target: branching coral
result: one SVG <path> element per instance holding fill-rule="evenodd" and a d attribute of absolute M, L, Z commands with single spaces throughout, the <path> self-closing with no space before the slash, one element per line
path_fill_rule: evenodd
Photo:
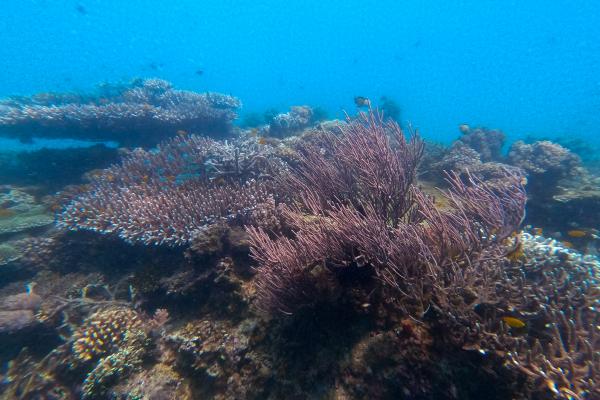
<path fill-rule="evenodd" d="M 511 363 L 532 378 L 542 390 L 562 399 L 575 399 L 596 398 L 600 396 L 600 338 L 597 332 L 600 319 L 598 304 L 600 300 L 600 262 L 596 257 L 583 255 L 563 247 L 557 241 L 524 233 L 519 238 L 523 256 L 511 266 L 506 268 L 501 296 L 527 323 L 528 336 L 504 334 L 505 343 L 499 349 L 507 352 Z"/>
<path fill-rule="evenodd" d="M 121 87 L 91 96 L 82 96 L 54 94 L 40 95 L 29 98 L 17 98 L 0 101 L 0 134 L 28 140 L 33 135 L 47 137 L 65 137 L 96 140 L 114 140 L 126 145 L 151 145 L 180 129 L 195 131 L 202 130 L 222 136 L 229 132 L 231 122 L 236 116 L 235 112 L 241 105 L 239 100 L 231 96 L 215 93 L 198 93 L 173 89 L 170 83 L 159 79 L 136 80 L 129 86 Z"/>
<path fill-rule="evenodd" d="M 200 231 L 215 223 L 244 221 L 250 218 L 259 205 L 274 204 L 273 175 L 276 171 L 285 170 L 285 165 L 271 153 L 268 146 L 259 144 L 255 138 L 231 144 L 191 135 L 186 137 L 177 137 L 161 144 L 155 153 L 138 149 L 129 154 L 122 162 L 92 177 L 91 190 L 74 199 L 59 217 L 59 225 L 73 229 L 85 229 L 107 234 L 116 234 L 130 243 L 178 245 L 186 244 Z"/>
<path fill-rule="evenodd" d="M 415 185 L 416 170 L 423 150 L 423 143 L 416 135 L 408 142 L 398 125 L 392 121 L 383 122 L 381 115 L 371 112 L 342 128 L 342 136 L 326 135 L 321 147 L 313 145 L 305 148 L 298 168 L 290 174 L 287 183 L 298 196 L 294 205 L 284 207 L 283 215 L 293 234 L 274 238 L 260 228 L 249 228 L 252 242 L 252 255 L 258 262 L 259 307 L 270 312 L 291 312 L 299 306 L 315 301 L 322 278 L 315 268 L 323 267 L 333 273 L 354 268 L 372 269 L 377 277 L 396 293 L 395 299 L 405 311 L 420 316 L 434 303 L 439 307 L 450 306 L 448 298 L 466 288 L 486 292 L 494 283 L 477 260 L 487 254 L 517 227 L 524 214 L 525 195 L 519 176 L 507 174 L 503 186 L 491 186 L 474 178 L 465 183 L 456 175 L 449 175 L 450 188 L 445 194 L 451 209 L 444 211 L 437 209 L 433 200 L 422 193 Z"/>

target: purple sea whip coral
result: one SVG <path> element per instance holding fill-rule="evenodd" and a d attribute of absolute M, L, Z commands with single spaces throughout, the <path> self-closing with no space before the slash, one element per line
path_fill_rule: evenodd
<path fill-rule="evenodd" d="M 213 224 L 242 222 L 251 218 L 252 212 L 260 205 L 273 205 L 274 199 L 272 179 L 273 170 L 286 168 L 279 160 L 272 159 L 266 147 L 251 140 L 230 144 L 193 135 L 185 137 L 177 137 L 164 143 L 154 152 L 137 149 L 130 153 L 121 164 L 115 165 L 93 177 L 89 191 L 71 201 L 59 217 L 59 225 L 67 228 L 92 230 L 105 234 L 115 234 L 131 243 L 181 245 L 188 243 L 198 233 Z"/>
<path fill-rule="evenodd" d="M 408 313 L 420 316 L 433 304 L 439 308 L 450 307 L 450 298 L 467 289 L 480 292 L 483 298 L 493 287 L 493 279 L 479 261 L 513 231 L 521 222 L 524 212 L 525 195 L 520 177 L 507 172 L 503 185 L 492 186 L 474 178 L 464 182 L 457 175 L 449 174 L 450 189 L 444 193 L 448 204 L 447 209 L 439 209 L 431 198 L 422 193 L 415 184 L 416 170 L 423 151 L 423 142 L 416 134 L 408 141 L 395 121 L 382 121 L 382 116 L 372 111 L 343 127 L 341 136 L 327 135 L 320 146 L 312 145 L 305 148 L 297 169 L 290 174 L 286 184 L 298 194 L 295 202 L 283 209 L 284 219 L 291 229 L 292 235 L 273 237 L 263 229 L 250 227 L 253 257 L 258 261 L 258 306 L 265 311 L 291 313 L 300 306 L 314 302 L 322 284 L 322 276 L 315 270 L 323 267 L 334 274 L 349 268 L 371 268 L 387 290 L 391 289 L 398 304 Z"/>

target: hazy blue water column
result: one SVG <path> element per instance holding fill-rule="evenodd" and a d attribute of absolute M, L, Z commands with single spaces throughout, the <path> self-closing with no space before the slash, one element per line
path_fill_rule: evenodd
<path fill-rule="evenodd" d="M 600 137 L 600 9 L 595 1 L 493 1 L 471 0 L 457 2 L 437 1 L 277 1 L 180 1 L 176 2 L 99 0 L 64 1 L 42 0 L 3 0 L 0 5 L 0 95 L 33 93 L 39 91 L 88 89 L 100 81 L 127 79 L 136 76 L 160 76 L 184 88 L 234 93 L 244 101 L 246 111 L 276 107 L 282 110 L 293 104 L 322 105 L 335 114 L 344 109 L 354 112 L 352 97 L 358 94 L 376 99 L 384 93 L 397 100 L 403 108 L 403 120 L 411 120 L 427 137 L 446 141 L 458 135 L 457 124 L 466 123 L 502 128 L 512 135 L 538 134 Z"/>

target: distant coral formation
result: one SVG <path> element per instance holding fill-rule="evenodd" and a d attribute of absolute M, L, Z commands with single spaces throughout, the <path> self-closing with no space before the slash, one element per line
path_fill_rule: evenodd
<path fill-rule="evenodd" d="M 547 141 L 539 141 L 531 144 L 527 144 L 522 141 L 518 141 L 513 143 L 509 150 L 508 159 L 511 164 L 524 170 L 528 176 L 530 181 L 530 193 L 541 198 L 548 198 L 557 193 L 558 182 L 563 179 L 576 177 L 581 171 L 581 161 L 579 157 L 559 144 Z"/>
<path fill-rule="evenodd" d="M 313 109 L 308 106 L 292 106 L 289 112 L 275 115 L 271 120 L 267 128 L 267 132 L 269 136 L 278 137 L 284 137 L 292 135 L 299 132 L 310 125 L 313 120 Z"/>
<path fill-rule="evenodd" d="M 95 94 L 87 96 L 49 93 L 36 95 L 31 97 L 18 97 L 6 99 L 0 102 L 0 135 L 14 137 L 24 140 L 29 140 L 34 137 L 69 138 L 92 140 L 111 140 L 127 146 L 151 146 L 181 130 L 193 132 L 202 131 L 206 134 L 221 137 L 226 136 L 231 128 L 231 121 L 237 116 L 236 111 L 241 105 L 240 101 L 232 96 L 216 93 L 198 93 L 174 89 L 169 82 L 158 79 L 135 80 L 130 85 L 118 86 L 105 86 Z"/>
<path fill-rule="evenodd" d="M 505 136 L 503 132 L 499 130 L 489 129 L 481 127 L 472 128 L 467 125 L 461 125 L 460 128 L 462 135 L 459 139 L 459 141 L 465 144 L 477 152 L 480 156 L 482 162 L 499 161 L 502 159 L 502 149 L 505 140 Z"/>

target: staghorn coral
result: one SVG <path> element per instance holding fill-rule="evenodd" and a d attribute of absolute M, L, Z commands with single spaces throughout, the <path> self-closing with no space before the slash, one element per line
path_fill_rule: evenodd
<path fill-rule="evenodd" d="M 600 261 L 595 257 L 578 253 L 562 246 L 557 241 L 523 232 L 519 237 L 524 256 L 511 268 L 506 269 L 506 278 L 503 283 L 505 293 L 509 294 L 510 304 L 528 323 L 528 336 L 526 341 L 512 334 L 512 346 L 501 349 L 507 351 L 510 362 L 533 379 L 540 391 L 561 399 L 575 399 L 598 398 L 600 394 L 600 338 L 597 332 L 600 316 L 598 305 L 600 301 Z"/>
<path fill-rule="evenodd" d="M 59 226 L 77 230 L 82 229 L 91 230 L 106 234 L 115 234 L 130 243 L 163 244 L 173 246 L 184 245 L 213 224 L 244 222 L 252 218 L 252 213 L 263 205 L 274 204 L 275 191 L 272 176 L 285 170 L 285 164 L 274 155 L 270 146 L 260 144 L 255 137 L 233 143 L 223 143 L 193 135 L 188 137 L 176 137 L 160 145 L 156 153 L 137 149 L 127 156 L 120 165 L 115 165 L 92 178 L 90 190 L 72 201 L 58 218 Z"/>
<path fill-rule="evenodd" d="M 430 319 L 432 331 L 444 332 L 439 339 L 444 342 L 491 359 L 498 357 L 510 371 L 528 380 L 530 388 L 524 398 L 580 399 L 595 398 L 600 394 L 598 379 L 598 364 L 600 360 L 598 337 L 595 332 L 600 315 L 596 307 L 600 299 L 599 279 L 600 273 L 600 263 L 596 257 L 582 255 L 572 250 L 562 247 L 557 241 L 525 233 L 521 233 L 507 240 L 509 248 L 506 258 L 497 259 L 494 263 L 496 274 L 495 285 L 486 298 L 476 298 L 470 311 L 447 319 L 435 308 Z"/>
<path fill-rule="evenodd" d="M 92 140 L 114 140 L 123 145 L 151 146 L 178 130 L 203 131 L 219 136 L 227 135 L 231 128 L 231 122 L 236 116 L 235 110 L 241 106 L 240 101 L 233 97 L 217 93 L 198 93 L 173 89 L 169 82 L 158 79 L 135 80 L 131 85 L 100 91 L 96 95 L 80 96 L 55 94 L 39 95 L 28 98 L 12 98 L 0 102 L 0 135 L 16 137 L 27 141 L 31 136 L 52 137 L 63 137 Z"/>
<path fill-rule="evenodd" d="M 474 178 L 465 183 L 456 175 L 449 175 L 450 189 L 444 193 L 450 208 L 446 211 L 437 210 L 434 201 L 414 186 L 416 171 L 423 149 L 422 141 L 416 136 L 407 142 L 398 125 L 392 121 L 383 122 L 381 116 L 371 111 L 343 128 L 341 137 L 327 136 L 323 147 L 311 146 L 305 149 L 298 168 L 289 175 L 287 184 L 297 195 L 297 205 L 283 207 L 283 217 L 293 233 L 290 237 L 282 235 L 274 239 L 261 228 L 249 227 L 252 256 L 260 263 L 257 270 L 258 307 L 265 311 L 290 313 L 302 305 L 311 304 L 319 299 L 324 283 L 333 276 L 346 273 L 370 271 L 396 294 L 395 299 L 406 312 L 420 316 L 433 304 L 453 310 L 450 298 L 466 287 L 481 291 L 481 296 L 495 285 L 489 268 L 483 268 L 478 259 L 487 257 L 521 222 L 524 212 L 525 195 L 519 176 L 507 174 L 502 185 L 492 186 Z"/>

